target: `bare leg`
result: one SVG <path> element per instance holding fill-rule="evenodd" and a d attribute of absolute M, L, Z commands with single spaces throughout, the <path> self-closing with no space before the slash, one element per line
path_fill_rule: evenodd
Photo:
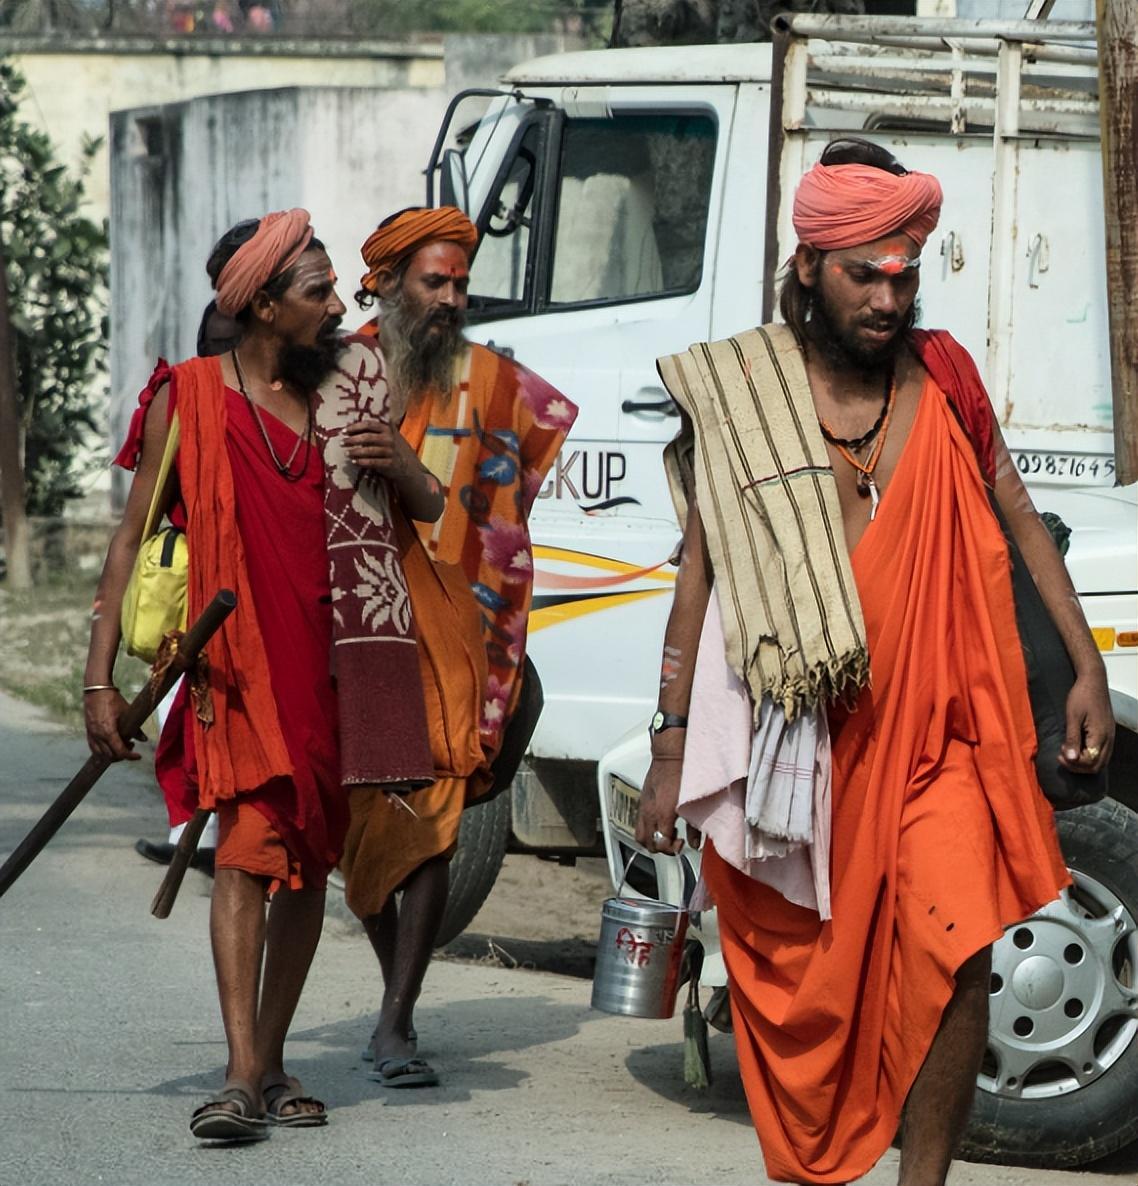
<path fill-rule="evenodd" d="M 363 925 L 380 964 L 384 984 L 391 982 L 394 974 L 396 942 L 399 915 L 395 894 L 390 895 L 379 913 L 363 919 Z"/>
<path fill-rule="evenodd" d="M 259 1099 L 260 1069 L 256 1044 L 257 1004 L 265 930 L 264 885 L 262 879 L 236 869 L 223 868 L 216 871 L 211 905 L 210 928 L 213 955 L 223 1022 L 228 1046 L 227 1081 L 247 1086 L 255 1103 Z"/>
<path fill-rule="evenodd" d="M 379 962 L 384 985 L 391 983 L 395 974 L 396 945 L 399 920 L 399 910 L 395 893 L 388 897 L 379 913 L 362 919 L 362 924 Z M 406 1037 L 411 1045 L 415 1046 L 415 1035 L 413 1027 L 413 1020 L 409 1017 Z M 378 1018 L 370 1040 L 373 1058 L 378 1027 Z"/>
<path fill-rule="evenodd" d="M 986 949 L 969 959 L 958 971 L 955 990 L 943 1014 L 939 1029 L 907 1099 L 902 1137 L 899 1186 L 944 1186 L 949 1166 L 968 1119 L 987 1038 L 991 950 Z"/>
<path fill-rule="evenodd" d="M 257 1021 L 257 1056 L 262 1082 L 266 1086 L 287 1080 L 283 1065 L 284 1044 L 321 934 L 324 915 L 325 891 L 310 889 L 292 891 L 281 888 L 273 897 L 268 916 L 265 964 Z M 315 1107 L 286 1104 L 281 1111 L 285 1113 L 298 1110 L 317 1111 Z"/>
<path fill-rule="evenodd" d="M 408 1038 L 414 1006 L 420 993 L 446 903 L 449 880 L 449 860 L 440 856 L 424 862 L 404 883 L 399 907 L 391 971 L 385 970 L 385 990 L 374 1041 L 377 1063 L 388 1058 L 407 1058 L 415 1053 L 415 1045 Z M 369 937 L 382 929 L 383 914 L 364 920 Z M 382 964 L 381 944 L 372 938 Z"/>

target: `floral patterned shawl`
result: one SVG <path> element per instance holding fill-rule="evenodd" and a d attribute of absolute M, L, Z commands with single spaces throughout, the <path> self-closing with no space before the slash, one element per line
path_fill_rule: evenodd
<path fill-rule="evenodd" d="M 445 398 L 431 394 L 408 409 L 400 430 L 429 470 L 441 481 L 446 495 L 446 507 L 438 523 L 416 525 L 432 558 L 461 567 L 470 583 L 481 612 L 489 675 L 480 724 L 483 748 L 491 758 L 500 746 L 502 733 L 520 693 L 518 679 L 525 653 L 528 615 L 532 598 L 533 564 L 528 518 L 532 504 L 577 415 L 577 406 L 533 372 L 481 345 L 472 345 L 464 378 Z"/>

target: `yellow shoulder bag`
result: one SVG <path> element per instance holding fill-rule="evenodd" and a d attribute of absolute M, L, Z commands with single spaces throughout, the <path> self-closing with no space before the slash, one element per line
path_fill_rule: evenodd
<path fill-rule="evenodd" d="M 164 452 L 133 571 L 124 594 L 121 617 L 122 641 L 127 652 L 151 663 L 155 660 L 161 643 L 168 630 L 185 630 L 187 615 L 188 551 L 184 531 L 169 525 L 159 531 L 155 529 L 159 514 L 159 504 L 178 446 L 180 434 L 179 420 L 176 412 L 171 421 Z"/>

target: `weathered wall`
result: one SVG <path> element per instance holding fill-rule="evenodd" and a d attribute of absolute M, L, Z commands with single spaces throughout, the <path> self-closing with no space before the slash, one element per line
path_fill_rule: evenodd
<path fill-rule="evenodd" d="M 184 358 L 194 353 L 199 316 L 211 295 L 204 264 L 213 243 L 233 223 L 271 210 L 300 205 L 310 210 L 317 234 L 325 241 L 340 279 L 340 294 L 350 306 L 346 324 L 352 326 L 365 318 L 350 299 L 362 270 L 358 247 L 377 222 L 393 210 L 424 201 L 423 167 L 447 98 L 443 91 L 409 91 L 329 87 L 288 89 L 217 96 L 118 113 L 111 117 L 112 223 L 110 436 L 114 443 L 122 440 L 137 394 L 157 357 Z"/>
<path fill-rule="evenodd" d="M 27 79 L 28 89 L 21 115 L 50 134 L 66 163 L 77 161 L 83 136 L 106 137 L 110 112 L 144 105 L 176 102 L 200 96 L 278 88 L 284 86 L 329 86 L 439 89 L 445 84 L 442 44 L 404 45 L 381 42 L 272 42 L 236 39 L 148 42 L 125 40 L 69 41 L 67 53 L 43 39 L 0 37 L 0 53 L 8 53 Z M 110 181 L 106 146 L 94 162 L 88 185 L 89 215 L 97 220 L 108 216 Z"/>

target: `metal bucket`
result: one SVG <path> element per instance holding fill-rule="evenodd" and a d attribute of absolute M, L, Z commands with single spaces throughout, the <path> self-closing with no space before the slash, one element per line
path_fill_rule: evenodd
<path fill-rule="evenodd" d="M 687 909 L 659 901 L 609 897 L 602 905 L 602 919 L 592 994 L 592 1007 L 607 1012 L 626 1016 L 665 1019 L 673 1016 L 680 975 L 688 916 Z"/>

